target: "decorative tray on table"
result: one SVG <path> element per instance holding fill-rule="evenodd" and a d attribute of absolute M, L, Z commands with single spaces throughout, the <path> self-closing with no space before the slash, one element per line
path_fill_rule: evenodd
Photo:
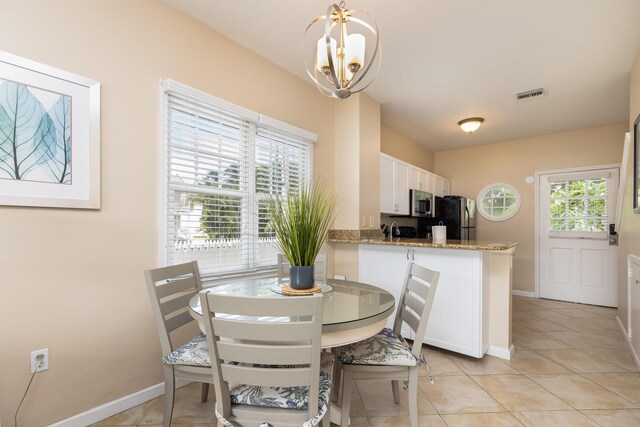
<path fill-rule="evenodd" d="M 332 291 L 334 289 L 329 285 L 322 282 L 316 282 L 312 288 L 306 289 L 301 290 L 292 288 L 288 283 L 280 284 L 276 285 L 271 288 L 272 291 L 279 294 L 293 296 L 309 295 L 320 292 L 325 293 Z"/>

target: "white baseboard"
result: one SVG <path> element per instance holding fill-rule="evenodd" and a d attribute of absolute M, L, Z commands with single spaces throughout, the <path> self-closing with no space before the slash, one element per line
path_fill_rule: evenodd
<path fill-rule="evenodd" d="M 620 316 L 616 316 L 616 321 L 620 330 L 626 339 L 628 345 L 634 361 L 639 371 L 640 369 L 640 358 L 632 345 L 632 344 L 627 331 L 621 321 L 619 317 Z"/>
<path fill-rule="evenodd" d="M 527 297 L 534 298 L 535 296 L 535 292 L 516 290 L 512 290 L 512 295 Z"/>
<path fill-rule="evenodd" d="M 508 348 L 494 346 L 490 346 L 487 350 L 486 354 L 507 360 L 511 360 L 512 357 L 515 351 L 515 347 L 512 345 Z"/>
<path fill-rule="evenodd" d="M 163 382 L 107 403 L 91 409 L 87 411 L 50 425 L 50 427 L 84 427 L 103 420 L 124 411 L 132 408 L 164 394 L 164 382 Z M 182 387 L 192 382 L 181 379 L 176 379 L 176 388 Z"/>

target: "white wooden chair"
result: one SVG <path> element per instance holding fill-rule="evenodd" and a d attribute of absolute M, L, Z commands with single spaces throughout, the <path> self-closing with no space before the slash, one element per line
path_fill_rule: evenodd
<path fill-rule="evenodd" d="M 175 392 L 175 379 L 180 378 L 203 383 L 201 399 L 204 403 L 208 397 L 209 383 L 213 383 L 211 365 L 205 336 L 202 332 L 186 343 L 175 343 L 171 333 L 194 321 L 188 312 L 189 299 L 202 289 L 197 262 L 192 262 L 144 271 L 147 285 L 159 335 L 163 359 L 165 382 L 165 396 L 163 420 L 163 426 L 168 427 L 171 422 Z"/>
<path fill-rule="evenodd" d="M 327 254 L 323 253 L 319 253 L 316 258 L 314 265 L 314 276 L 316 281 L 320 281 L 326 284 L 327 278 Z M 278 279 L 288 278 L 291 265 L 287 259 L 282 253 L 278 253 L 277 257 L 278 275 Z"/>
<path fill-rule="evenodd" d="M 426 364 L 421 353 L 422 344 L 440 274 L 411 262 L 407 268 L 404 286 L 396 313 L 393 329 L 385 328 L 378 334 L 368 339 L 342 347 L 339 351 L 339 362 L 342 368 L 342 399 L 341 426 L 348 426 L 353 379 L 391 379 L 394 402 L 399 404 L 399 387 L 398 380 L 408 380 L 408 392 L 410 419 L 412 427 L 418 427 L 417 389 L 419 367 Z M 407 324 L 415 334 L 413 345 L 409 346 L 400 334 L 403 322 Z"/>
<path fill-rule="evenodd" d="M 213 380 L 216 393 L 216 413 L 218 425 L 229 426 L 316 426 L 321 420 L 324 426 L 329 427 L 329 398 L 334 356 L 330 353 L 321 353 L 322 305 L 323 298 L 321 294 L 298 297 L 255 297 L 219 294 L 202 290 L 200 296 L 209 350 L 212 356 Z"/>

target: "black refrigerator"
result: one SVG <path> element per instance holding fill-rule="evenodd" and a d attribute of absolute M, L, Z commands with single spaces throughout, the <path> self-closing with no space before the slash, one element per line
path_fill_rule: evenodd
<path fill-rule="evenodd" d="M 466 198 L 461 196 L 445 196 L 444 198 L 436 197 L 435 206 L 436 213 L 435 217 L 445 225 L 447 226 L 447 239 L 454 240 L 475 240 L 475 219 L 476 213 L 475 204 L 475 200 Z"/>

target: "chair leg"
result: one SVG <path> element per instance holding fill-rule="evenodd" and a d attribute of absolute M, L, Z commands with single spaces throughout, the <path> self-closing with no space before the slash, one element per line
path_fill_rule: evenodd
<path fill-rule="evenodd" d="M 342 389 L 341 412 L 341 421 L 340 425 L 343 427 L 347 427 L 349 424 L 349 418 L 351 399 L 352 394 L 353 376 L 352 371 L 343 367 Z"/>
<path fill-rule="evenodd" d="M 201 402 L 206 402 L 208 398 L 209 390 L 209 383 L 202 383 L 201 398 Z"/>
<path fill-rule="evenodd" d="M 175 379 L 174 374 L 173 367 L 169 365 L 164 365 L 165 383 L 165 396 L 163 418 L 163 427 L 170 427 L 172 417 L 174 400 L 175 394 Z"/>
<path fill-rule="evenodd" d="M 335 358 L 334 361 L 334 365 L 332 381 L 331 401 L 338 401 L 340 392 L 341 386 L 342 363 L 339 361 L 337 351 L 333 353 Z"/>
<path fill-rule="evenodd" d="M 399 381 L 397 380 L 393 380 L 391 381 L 392 387 L 392 391 L 395 404 L 399 404 L 400 403 L 399 396 Z"/>
<path fill-rule="evenodd" d="M 409 373 L 409 382 L 408 395 L 410 419 L 412 427 L 418 427 L 418 409 L 417 394 L 418 372 L 418 366 L 410 368 Z"/>

